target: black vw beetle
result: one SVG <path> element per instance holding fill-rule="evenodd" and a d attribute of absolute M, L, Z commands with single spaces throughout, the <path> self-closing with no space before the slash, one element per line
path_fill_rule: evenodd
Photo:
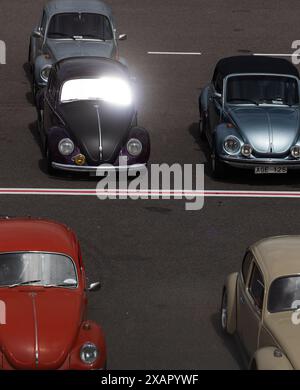
<path fill-rule="evenodd" d="M 137 112 L 135 107 L 128 69 L 120 63 L 109 59 L 92 57 L 86 58 L 81 58 L 64 59 L 55 64 L 50 72 L 48 85 L 40 94 L 38 98 L 39 128 L 46 157 L 49 174 L 57 170 L 95 174 L 102 170 L 106 172 L 112 169 L 119 170 L 141 171 L 147 164 L 150 153 L 150 141 L 148 132 L 144 129 L 137 126 Z"/>

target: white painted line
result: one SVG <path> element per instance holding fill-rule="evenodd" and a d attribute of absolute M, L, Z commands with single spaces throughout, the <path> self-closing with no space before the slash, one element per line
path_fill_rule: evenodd
<path fill-rule="evenodd" d="M 294 53 L 290 54 L 291 53 L 253 53 L 254 56 L 264 56 L 281 57 L 299 57 L 299 55 Z"/>
<path fill-rule="evenodd" d="M 114 197 L 123 196 L 136 196 L 168 198 L 177 197 L 220 197 L 257 198 L 300 198 L 300 191 L 250 191 L 228 190 L 167 190 L 169 191 L 161 190 L 136 190 L 124 189 L 108 190 L 86 189 L 68 189 L 60 188 L 62 189 L 46 188 L 0 188 L 0 195 L 38 195 L 73 196 L 110 196 Z"/>
<path fill-rule="evenodd" d="M 194 55 L 194 56 L 198 55 L 198 56 L 203 54 L 200 52 L 169 52 L 157 51 L 159 52 L 152 51 L 148 51 L 147 54 L 152 55 Z"/>

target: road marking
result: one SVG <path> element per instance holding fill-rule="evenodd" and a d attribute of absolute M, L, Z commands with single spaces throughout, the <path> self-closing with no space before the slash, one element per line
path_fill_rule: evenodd
<path fill-rule="evenodd" d="M 70 196 L 116 196 L 114 197 L 123 196 L 141 196 L 169 198 L 176 197 L 216 197 L 214 198 L 223 197 L 256 198 L 300 198 L 300 191 L 250 191 L 228 190 L 180 190 L 140 190 L 120 189 L 112 190 L 82 189 L 74 189 L 36 188 L 0 188 L 0 195 L 25 195 Z"/>
<path fill-rule="evenodd" d="M 157 51 L 159 52 L 152 51 L 148 51 L 147 54 L 152 55 L 198 55 L 198 56 L 203 54 L 200 52 L 169 52 Z"/>
<path fill-rule="evenodd" d="M 280 57 L 298 57 L 299 55 L 295 53 L 265 53 L 253 53 L 254 56 L 263 56 Z"/>

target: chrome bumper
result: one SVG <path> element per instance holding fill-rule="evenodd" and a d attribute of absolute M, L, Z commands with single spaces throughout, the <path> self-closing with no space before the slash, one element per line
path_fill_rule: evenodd
<path fill-rule="evenodd" d="M 247 169 L 253 169 L 256 167 L 266 166 L 270 166 L 274 165 L 275 166 L 286 167 L 289 169 L 300 169 L 300 160 L 275 159 L 269 158 L 255 158 L 251 159 L 243 158 L 236 158 L 224 156 L 220 156 L 220 160 L 226 164 L 236 168 Z"/>
<path fill-rule="evenodd" d="M 82 172 L 97 174 L 97 172 L 109 172 L 114 171 L 118 172 L 125 171 L 129 171 L 133 173 L 143 171 L 147 169 L 147 165 L 145 164 L 141 164 L 125 165 L 117 166 L 107 165 L 103 164 L 99 166 L 81 166 L 64 164 L 53 162 L 52 161 L 52 166 L 54 169 L 72 172 L 79 172 L 84 173 Z"/>

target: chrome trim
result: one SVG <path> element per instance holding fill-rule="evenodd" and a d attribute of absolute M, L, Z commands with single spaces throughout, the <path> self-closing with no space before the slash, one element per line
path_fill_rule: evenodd
<path fill-rule="evenodd" d="M 52 163 L 52 167 L 55 169 L 67 171 L 72 172 L 88 172 L 95 173 L 99 170 L 103 172 L 118 171 L 116 172 L 127 171 L 138 171 L 145 170 L 147 165 L 145 164 L 147 163 L 142 164 L 138 164 L 119 166 L 105 165 L 105 164 L 97 166 L 81 166 L 64 164 L 53 162 Z"/>
<path fill-rule="evenodd" d="M 99 137 L 99 147 L 100 157 L 100 161 L 102 161 L 103 157 L 103 153 L 102 136 L 102 130 L 100 116 L 99 110 L 100 106 L 98 105 L 93 106 L 95 107 L 97 114 L 98 125 Z"/>
<path fill-rule="evenodd" d="M 33 292 L 29 294 L 32 298 L 33 312 L 34 321 L 35 335 L 35 364 L 37 368 L 39 364 L 39 351 L 38 332 L 38 326 L 37 315 L 35 297 L 36 297 L 36 293 Z"/>

